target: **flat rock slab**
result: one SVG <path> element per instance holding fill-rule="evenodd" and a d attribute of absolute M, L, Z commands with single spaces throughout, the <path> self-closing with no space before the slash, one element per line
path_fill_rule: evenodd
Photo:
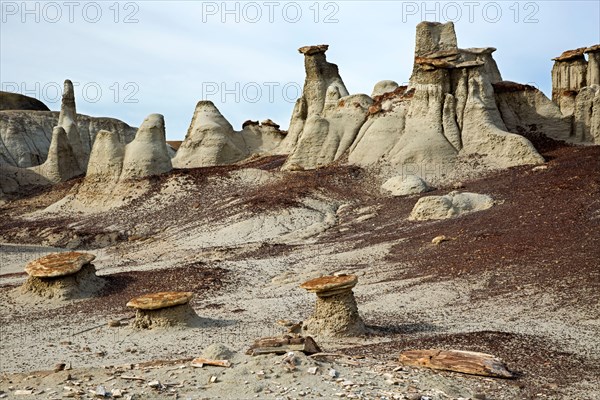
<path fill-rule="evenodd" d="M 310 292 L 319 294 L 320 293 L 334 291 L 338 292 L 341 290 L 347 290 L 353 288 L 357 283 L 358 279 L 356 275 L 341 275 L 337 276 L 325 276 L 313 279 L 302 284 L 300 287 Z"/>
<path fill-rule="evenodd" d="M 25 271 L 29 276 L 41 278 L 49 278 L 71 275 L 80 271 L 83 266 L 92 262 L 97 257 L 94 255 L 89 253 L 73 252 L 67 252 L 63 253 L 53 253 L 30 262 L 25 266 Z"/>
<path fill-rule="evenodd" d="M 141 296 L 140 296 L 129 301 L 126 306 L 142 310 L 155 310 L 189 303 L 189 302 L 193 296 L 193 292 L 160 292 Z"/>

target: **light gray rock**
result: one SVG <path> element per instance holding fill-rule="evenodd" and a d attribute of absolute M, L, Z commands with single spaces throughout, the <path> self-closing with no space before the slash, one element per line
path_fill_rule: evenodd
<path fill-rule="evenodd" d="M 377 82 L 373 89 L 371 96 L 373 99 L 376 95 L 377 96 L 381 95 L 385 93 L 392 92 L 399 87 L 397 82 L 390 80 L 382 80 L 384 81 Z"/>
<path fill-rule="evenodd" d="M 46 160 L 50 143 L 53 128 L 58 125 L 59 113 L 50 111 L 0 111 L 0 163 L 11 165 L 17 167 L 28 167 L 40 165 Z M 121 143 L 126 144 L 132 141 L 138 129 L 116 119 L 100 117 L 92 117 L 85 115 L 77 114 L 77 129 L 80 135 L 82 145 L 85 151 L 89 154 L 97 133 L 101 130 L 107 130 L 117 133 Z"/>
<path fill-rule="evenodd" d="M 585 54 L 587 54 L 588 58 L 587 72 L 586 79 L 586 83 L 588 86 L 595 85 L 600 85 L 600 44 L 598 44 L 593 46 L 589 47 L 585 50 Z"/>
<path fill-rule="evenodd" d="M 134 140 L 125 147 L 122 171 L 120 178 L 122 180 L 140 178 L 161 174 L 170 171 L 172 167 L 171 159 L 167 150 L 165 130 L 164 117 L 160 114 L 150 114 L 143 122 L 139 128 Z"/>
<path fill-rule="evenodd" d="M 381 186 L 383 192 L 393 196 L 403 196 L 423 193 L 432 190 L 430 186 L 421 178 L 415 175 L 407 175 L 396 176 L 389 179 Z"/>
<path fill-rule="evenodd" d="M 573 132 L 573 137 L 576 141 L 584 143 L 591 143 L 600 144 L 600 85 L 592 85 L 580 89 L 575 99 L 574 121 Z"/>
<path fill-rule="evenodd" d="M 281 151 L 290 151 L 290 155 L 282 169 L 287 170 L 312 169 L 329 164 L 338 159 L 350 148 L 367 117 L 369 108 L 373 103 L 370 97 L 363 94 L 349 95 L 335 64 L 328 63 L 325 56 L 328 45 L 306 46 L 298 50 L 305 55 L 305 65 L 306 77 L 302 96 L 296 104 L 293 114 L 288 135 L 281 144 Z"/>
<path fill-rule="evenodd" d="M 303 134 L 305 130 L 304 126 L 310 117 L 321 117 L 325 106 L 326 101 L 333 102 L 349 94 L 339 74 L 337 65 L 327 62 L 325 54 L 329 45 L 303 46 L 298 51 L 304 55 L 304 61 L 306 77 L 303 89 L 302 95 L 297 101 L 293 111 L 287 136 L 283 141 L 280 147 L 279 151 L 283 153 L 292 153 Z"/>
<path fill-rule="evenodd" d="M 558 106 L 544 95 L 541 91 L 534 87 L 506 81 L 502 81 L 493 85 L 497 104 L 503 121 L 510 132 L 515 133 L 531 132 L 545 135 L 556 140 L 575 141 L 571 133 L 571 121 L 569 117 L 563 115 Z"/>
<path fill-rule="evenodd" d="M 229 164 L 234 163 L 246 157 L 247 153 L 243 147 L 242 136 L 236 135 L 232 126 L 219 111 L 211 101 L 201 101 L 197 103 L 191 123 L 185 138 L 173 160 L 173 165 L 177 168 L 192 168 L 208 166 Z"/>
<path fill-rule="evenodd" d="M 65 80 L 60 112 L 59 116 L 58 125 L 64 128 L 69 142 L 71 146 L 80 168 L 85 171 L 87 165 L 87 161 L 89 157 L 89 151 L 84 151 L 77 124 L 77 118 L 74 89 L 71 80 Z"/>
<path fill-rule="evenodd" d="M 122 172 L 125 150 L 125 145 L 120 142 L 118 134 L 106 130 L 102 130 L 97 133 L 95 142 L 91 152 L 85 179 L 86 182 L 95 181 L 109 184 L 118 182 Z"/>
<path fill-rule="evenodd" d="M 189 128 L 185 138 L 173 159 L 173 165 L 177 168 L 193 168 L 209 166 L 232 164 L 256 154 L 270 153 L 279 145 L 285 136 L 285 132 L 280 131 L 278 125 L 269 120 L 265 121 L 261 124 L 251 121 L 246 121 L 241 132 L 235 131 L 232 126 L 225 118 L 211 101 L 199 101 L 197 105 Z"/>
<path fill-rule="evenodd" d="M 439 220 L 458 217 L 464 214 L 489 209 L 494 205 L 494 201 L 490 196 L 476 193 L 460 193 L 455 191 L 443 196 L 429 196 L 420 198 L 415 205 L 409 217 L 409 220 L 418 221 Z"/>
<path fill-rule="evenodd" d="M 61 125 L 54 128 L 51 142 L 46 161 L 40 167 L 31 167 L 32 171 L 38 173 L 50 182 L 55 183 L 62 182 L 84 173 L 83 169 L 80 166 L 79 161 L 72 147 L 66 131 Z"/>
<path fill-rule="evenodd" d="M 367 119 L 350 149 L 347 162 L 363 166 L 376 165 L 388 165 L 395 169 L 411 164 L 420 170 L 432 170 L 434 175 L 442 176 L 460 157 L 478 154 L 486 165 L 498 167 L 540 163 L 544 160 L 528 140 L 509 131 L 497 106 L 493 83 L 501 82 L 501 75 L 492 56 L 495 49 L 490 47 L 465 49 L 458 49 L 453 24 L 422 22 L 417 27 L 414 67 L 408 88 L 381 95 L 371 108 Z M 513 113 L 515 124 L 521 121 L 521 112 L 525 121 L 532 121 L 532 115 L 537 111 L 516 109 Z M 549 127 L 557 120 L 543 115 L 534 121 Z M 548 113 L 561 120 L 560 115 Z"/>

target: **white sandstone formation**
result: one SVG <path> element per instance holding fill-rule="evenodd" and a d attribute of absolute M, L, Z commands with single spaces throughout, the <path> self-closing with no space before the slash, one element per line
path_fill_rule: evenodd
<path fill-rule="evenodd" d="M 58 125 L 64 129 L 67 135 L 68 141 L 71 146 L 80 168 L 85 171 L 89 155 L 89 152 L 84 151 L 77 125 L 77 118 L 74 89 L 71 80 L 65 80 L 60 112 L 59 116 Z"/>
<path fill-rule="evenodd" d="M 418 200 L 410 214 L 409 220 L 417 221 L 438 220 L 456 217 L 460 216 L 464 214 L 489 209 L 494 205 L 494 201 L 490 196 L 476 193 L 460 193 L 455 191 L 443 196 L 430 196 L 422 197 Z"/>
<path fill-rule="evenodd" d="M 135 136 L 136 128 L 131 127 L 123 122 L 112 118 L 99 118 L 76 114 L 76 108 L 72 82 L 66 79 L 65 83 L 60 112 L 23 110 L 12 110 L 0 111 L 0 164 L 5 164 L 17 167 L 31 167 L 43 164 L 47 157 L 54 126 L 62 126 L 67 134 L 69 141 L 78 160 L 79 165 L 84 171 L 87 167 L 87 161 L 96 136 L 97 132 L 104 129 L 117 133 L 121 142 L 125 144 L 131 142 Z"/>
<path fill-rule="evenodd" d="M 577 49 L 565 51 L 558 57 L 551 59 L 555 62 L 552 69 L 552 99 L 559 107 L 564 115 L 573 115 L 575 104 L 575 98 L 579 90 L 586 86 L 587 74 L 587 63 L 584 56 L 585 48 L 582 47 Z"/>
<path fill-rule="evenodd" d="M 77 157 L 75 152 L 71 144 L 66 130 L 61 125 L 54 128 L 51 142 L 46 161 L 41 166 L 29 168 L 34 172 L 38 173 L 45 178 L 51 183 L 57 183 L 62 182 L 84 173 L 80 165 L 80 161 Z"/>
<path fill-rule="evenodd" d="M 384 164 L 396 169 L 409 164 L 423 167 L 415 169 L 430 169 L 445 170 L 461 157 L 477 153 L 485 164 L 495 167 L 508 167 L 517 165 L 542 163 L 543 159 L 528 140 L 509 131 L 497 106 L 494 85 L 501 81 L 501 75 L 491 55 L 495 48 L 458 49 L 453 23 L 422 22 L 417 27 L 414 69 L 408 87 L 399 87 L 393 91 L 375 97 L 367 119 L 350 150 L 348 158 L 349 163 L 365 166 Z"/>
<path fill-rule="evenodd" d="M 556 140 L 571 141 L 571 125 L 570 118 L 562 114 L 558 106 L 544 95 L 541 91 L 534 87 L 506 81 L 493 84 L 497 104 L 503 121 L 510 132 L 522 134 L 532 133 L 541 134 Z"/>
<path fill-rule="evenodd" d="M 354 141 L 367 116 L 369 108 L 372 104 L 372 100 L 368 95 L 358 94 L 350 96 L 339 74 L 337 65 L 327 62 L 325 53 L 329 45 L 318 45 L 299 48 L 300 53 L 304 54 L 306 78 L 302 95 L 296 102 L 290 123 L 289 131 L 279 150 L 291 154 L 282 168 L 287 170 L 306 169 L 312 169 L 329 164 L 338 159 L 344 154 Z"/>
<path fill-rule="evenodd" d="M 151 114 L 143 121 L 133 141 L 127 145 L 122 144 L 119 137 L 115 132 L 103 131 L 98 132 L 89 160 L 87 173 L 81 184 L 77 186 L 64 198 L 48 207 L 46 211 L 52 212 L 60 210 L 74 210 L 91 213 L 121 206 L 146 193 L 150 186 L 143 178 L 165 173 L 171 171 L 172 167 L 165 138 L 164 116 L 158 114 Z M 138 181 L 134 185 L 131 181 Z"/>
<path fill-rule="evenodd" d="M 53 130 L 52 138 L 50 144 L 47 157 L 44 163 L 33 167 L 25 168 L 15 167 L 8 164 L 0 164 L 0 194 L 8 194 L 16 192 L 21 189 L 25 189 L 49 185 L 65 181 L 72 178 L 84 174 L 81 168 L 69 141 L 66 131 L 60 126 L 56 126 Z"/>
<path fill-rule="evenodd" d="M 120 142 L 117 134 L 111 131 L 101 130 L 97 134 L 90 156 L 87 172 L 85 178 L 85 182 L 117 183 L 120 177 L 122 170 L 125 151 L 125 145 Z"/>
<path fill-rule="evenodd" d="M 251 121 L 246 121 L 241 132 L 235 131 L 231 125 L 211 101 L 198 101 L 189 129 L 173 160 L 173 165 L 177 168 L 192 168 L 230 164 L 240 161 L 254 154 L 268 153 L 274 150 L 283 139 L 285 132 L 280 131 L 278 125 L 269 120 L 265 121 L 261 124 Z"/>
<path fill-rule="evenodd" d="M 122 170 L 120 180 L 142 178 L 149 176 L 162 174 L 171 170 L 172 165 L 166 143 L 164 117 L 159 114 L 150 114 L 143 122 L 139 128 L 134 140 L 125 147 Z"/>
<path fill-rule="evenodd" d="M 600 144 L 600 45 L 596 45 L 586 48 L 584 47 L 563 52 L 560 56 L 553 59 L 555 61 L 552 71 L 552 96 L 554 101 L 559 107 L 561 112 L 570 122 L 569 136 L 564 140 L 577 143 L 591 143 Z M 584 56 L 587 55 L 588 61 Z"/>

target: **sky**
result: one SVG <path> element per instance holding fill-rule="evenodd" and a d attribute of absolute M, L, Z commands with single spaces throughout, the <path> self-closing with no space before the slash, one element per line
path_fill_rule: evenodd
<path fill-rule="evenodd" d="M 600 1 L 272 1 L 0 1 L 0 90 L 21 93 L 40 99 L 52 110 L 59 110 L 63 80 L 70 79 L 74 82 L 78 113 L 117 118 L 137 127 L 151 112 L 165 115 L 167 140 L 182 140 L 187 132 L 196 103 L 201 100 L 211 100 L 237 130 L 245 120 L 271 119 L 287 129 L 295 100 L 300 96 L 304 78 L 303 56 L 296 50 L 303 45 L 328 44 L 327 59 L 339 66 L 340 74 L 350 93 L 369 93 L 379 80 L 391 79 L 401 84 L 408 81 L 412 68 L 416 25 L 421 21 L 454 22 L 459 47 L 496 47 L 494 56 L 504 79 L 533 85 L 550 95 L 552 59 L 566 50 L 600 43 Z"/>

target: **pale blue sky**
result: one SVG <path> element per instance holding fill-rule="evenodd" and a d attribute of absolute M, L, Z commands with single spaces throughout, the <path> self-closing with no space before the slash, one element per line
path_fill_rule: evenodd
<path fill-rule="evenodd" d="M 564 50 L 600 43 L 600 1 L 461 1 L 439 2 L 347 1 L 296 2 L 290 1 L 130 1 L 106 1 L 44 2 L 28 1 L 24 10 L 23 1 L 1 1 L 0 78 L 2 90 L 17 91 L 39 98 L 55 111 L 61 107 L 57 89 L 67 77 L 75 82 L 78 112 L 91 115 L 115 117 L 137 127 L 150 112 L 165 114 L 168 139 L 183 139 L 189 125 L 196 102 L 202 99 L 212 100 L 237 130 L 246 119 L 261 120 L 270 118 L 287 128 L 294 100 L 304 80 L 303 58 L 296 48 L 311 44 L 329 43 L 328 60 L 338 64 L 342 78 L 351 93 L 370 93 L 375 82 L 385 79 L 407 82 L 412 68 L 415 25 L 422 20 L 454 20 L 460 48 L 492 46 L 498 49 L 494 55 L 504 79 L 537 85 L 546 95 L 550 93 L 552 59 Z"/>

